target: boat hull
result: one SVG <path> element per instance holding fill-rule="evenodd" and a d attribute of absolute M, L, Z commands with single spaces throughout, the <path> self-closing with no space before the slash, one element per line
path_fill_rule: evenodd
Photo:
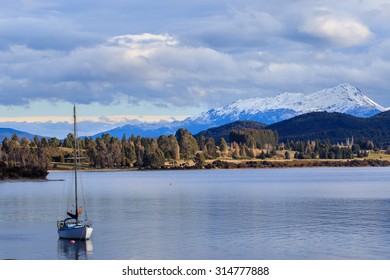
<path fill-rule="evenodd" d="M 58 234 L 60 238 L 65 239 L 83 240 L 87 240 L 90 239 L 93 229 L 91 226 L 83 225 L 76 225 L 78 226 L 70 227 L 66 227 L 59 229 L 58 230 Z"/>

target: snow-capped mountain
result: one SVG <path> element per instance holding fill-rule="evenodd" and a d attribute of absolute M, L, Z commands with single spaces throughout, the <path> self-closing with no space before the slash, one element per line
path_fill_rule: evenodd
<path fill-rule="evenodd" d="M 186 128 L 194 134 L 206 129 L 219 126 L 239 120 L 251 120 L 260 122 L 266 124 L 271 124 L 303 114 L 311 112 L 319 112 L 323 111 L 344 113 L 359 117 L 369 117 L 379 113 L 390 109 L 382 107 L 366 96 L 357 88 L 349 84 L 342 84 L 336 87 L 331 88 L 308 94 L 300 93 L 283 93 L 274 97 L 242 99 L 220 108 L 212 109 L 196 116 L 190 117 L 182 121 L 151 123 L 139 123 L 129 124 L 94 135 L 98 136 L 104 133 L 108 133 L 112 136 L 121 137 L 125 134 L 129 136 L 133 134 L 149 137 L 156 137 L 163 135 L 173 134 L 180 128 Z M 44 135 L 50 135 L 50 129 L 55 128 L 56 134 L 62 124 L 49 122 L 50 123 L 39 123 L 40 127 L 46 128 Z M 30 130 L 28 129 L 17 128 L 20 130 Z M 64 131 L 70 131 L 67 127 Z M 105 125 L 103 122 L 100 127 Z"/>
<path fill-rule="evenodd" d="M 251 120 L 260 122 L 266 124 L 272 124 L 281 121 L 303 114 L 311 112 L 336 112 L 348 114 L 359 117 L 369 117 L 387 110 L 366 96 L 357 88 L 346 83 L 333 88 L 326 89 L 309 94 L 285 92 L 274 97 L 264 98 L 258 98 L 242 99 L 232 103 L 224 107 L 213 109 L 196 116 L 190 117 L 182 121 L 160 124 L 159 123 L 149 124 L 128 125 L 108 131 L 111 135 L 120 137 L 125 133 L 126 135 L 139 134 L 145 136 L 154 137 L 166 134 L 175 133 L 178 128 L 187 128 L 194 134 L 206 129 L 222 125 L 239 120 Z"/>
<path fill-rule="evenodd" d="M 338 112 L 348 114 L 359 117 L 368 117 L 387 110 L 366 96 L 357 88 L 346 83 L 333 88 L 325 89 L 309 94 L 285 92 L 274 97 L 264 98 L 258 98 L 242 99 L 220 108 L 212 109 L 197 116 L 191 117 L 183 121 L 188 125 L 193 126 L 193 124 L 214 126 L 238 120 L 255 120 L 266 124 L 270 124 L 294 117 L 305 113 L 326 111 L 327 112 Z"/>

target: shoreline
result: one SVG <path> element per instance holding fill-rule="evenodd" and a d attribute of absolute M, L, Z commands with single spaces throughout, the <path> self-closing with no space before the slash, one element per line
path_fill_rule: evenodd
<path fill-rule="evenodd" d="M 9 178 L 5 179 L 0 179 L 0 184 L 3 183 L 23 182 L 55 182 L 66 181 L 63 179 L 51 179 L 43 178 L 45 179 L 39 178 L 40 179 L 28 178 L 18 178 L 12 179 Z M 48 170 L 49 173 L 52 171 Z"/>
<path fill-rule="evenodd" d="M 349 168 L 378 167 L 390 167 L 390 160 L 374 159 L 364 159 L 362 160 L 352 159 L 350 160 L 294 160 L 272 161 L 263 160 L 261 161 L 245 160 L 233 162 L 222 160 L 217 160 L 207 163 L 203 166 L 192 165 L 170 166 L 164 166 L 161 168 L 129 168 L 119 169 L 121 168 L 109 169 L 106 168 L 102 169 L 86 168 L 79 170 L 82 172 L 117 172 L 152 171 L 174 171 L 179 170 L 183 171 L 188 170 L 221 170 L 228 169 L 232 170 L 247 169 L 276 169 L 299 168 L 340 168 L 345 167 Z M 38 182 L 63 181 L 63 179 L 32 178 L 26 177 L 21 177 L 17 178 L 8 178 L 0 179 L 0 183 L 25 182 Z M 57 169 L 50 169 L 46 171 L 49 173 L 71 172 L 73 170 Z"/>
<path fill-rule="evenodd" d="M 224 160 L 215 160 L 205 164 L 204 166 L 190 165 L 164 166 L 160 168 L 127 168 L 119 169 L 121 168 L 109 169 L 108 168 L 100 169 L 88 168 L 79 170 L 82 172 L 110 172 L 133 171 L 155 171 L 162 170 L 160 171 L 179 170 L 196 170 L 229 169 L 259 169 L 282 168 L 327 168 L 348 167 L 352 168 L 365 167 L 390 167 L 390 161 L 377 159 L 365 159 L 361 160 L 355 159 L 349 160 L 279 160 L 275 161 L 265 160 L 260 160 L 256 161 L 252 160 L 243 160 L 235 162 Z M 49 172 L 68 172 L 72 170 L 54 169 L 49 170 Z"/>
<path fill-rule="evenodd" d="M 188 169 L 260 169 L 283 168 L 327 168 L 348 167 L 352 168 L 361 167 L 390 167 L 390 161 L 384 160 L 369 159 L 369 160 L 363 159 L 365 160 L 342 160 L 344 161 L 336 160 L 320 160 L 322 161 L 314 160 L 308 160 L 304 161 L 300 160 L 282 161 L 246 161 L 235 163 L 225 161 L 217 160 L 207 164 L 203 167 L 197 166 L 188 167 L 170 168 L 162 168 L 161 170 L 171 169 L 175 170 Z"/>

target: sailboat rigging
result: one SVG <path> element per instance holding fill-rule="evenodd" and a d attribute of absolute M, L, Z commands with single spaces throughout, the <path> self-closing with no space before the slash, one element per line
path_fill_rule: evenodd
<path fill-rule="evenodd" d="M 60 238 L 69 239 L 82 240 L 86 240 L 90 239 L 93 229 L 92 222 L 88 220 L 87 212 L 84 208 L 84 220 L 82 216 L 83 209 L 79 204 L 78 165 L 77 161 L 79 158 L 79 152 L 77 132 L 76 105 L 73 110 L 74 126 L 74 187 L 74 191 L 72 195 L 74 196 L 74 204 L 71 209 L 66 210 L 66 219 L 58 220 L 57 223 L 58 234 Z"/>

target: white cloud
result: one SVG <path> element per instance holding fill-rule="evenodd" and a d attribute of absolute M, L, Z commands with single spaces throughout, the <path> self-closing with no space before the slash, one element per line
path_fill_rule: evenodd
<path fill-rule="evenodd" d="M 117 0 L 109 3 L 101 1 L 64 1 L 53 6 L 49 0 L 34 1 L 37 5 L 23 6 L 23 1 L 0 1 L 3 6 L 0 15 L 0 104 L 26 104 L 34 100 L 46 100 L 76 102 L 86 104 L 111 104 L 115 102 L 127 102 L 133 104 L 152 104 L 153 110 L 160 108 L 187 108 L 179 110 L 185 113 L 189 106 L 198 106 L 203 109 L 226 104 L 239 98 L 273 95 L 282 91 L 312 91 L 347 81 L 378 95 L 387 100 L 389 65 L 388 39 L 390 35 L 386 27 L 390 16 L 381 1 L 360 1 L 362 5 L 356 5 L 349 1 L 312 1 L 302 0 L 258 1 L 254 0 L 232 1 L 219 0 L 185 1 L 169 0 L 150 5 L 149 1 L 133 1 Z"/>
<path fill-rule="evenodd" d="M 367 26 L 353 19 L 343 19 L 337 18 L 333 16 L 327 15 L 322 15 L 312 18 L 308 19 L 299 30 L 310 35 L 316 37 L 323 39 L 338 47 L 349 47 L 361 45 L 367 43 L 373 36 L 373 34 Z"/>
<path fill-rule="evenodd" d="M 206 47 L 195 47 L 184 44 L 174 36 L 166 34 L 154 34 L 147 33 L 116 36 L 99 45 L 74 49 L 69 52 L 50 50 L 36 50 L 23 46 L 14 46 L 0 53 L 0 58 L 3 62 L 0 66 L 0 104 L 24 104 L 34 100 L 47 100 L 75 102 L 85 104 L 93 103 L 108 104 L 126 100 L 133 103 L 148 102 L 152 104 L 171 105 L 182 107 L 206 105 L 210 106 L 223 105 L 240 98 L 274 94 L 284 90 L 293 91 L 317 90 L 322 87 L 331 86 L 346 81 L 363 83 L 362 79 L 369 70 L 375 71 L 387 69 L 386 62 L 371 60 L 372 57 L 388 51 L 386 47 L 378 48 L 362 57 L 354 57 L 350 54 L 328 50 L 323 52 L 283 48 L 279 51 L 268 49 L 258 52 L 249 51 L 237 53 L 227 53 Z"/>
<path fill-rule="evenodd" d="M 0 66 L 0 80 L 3 86 L 0 90 L 0 102 L 4 104 L 19 104 L 35 99 L 48 99 L 74 101 L 81 103 L 89 103 L 93 102 L 108 103 L 114 102 L 118 94 L 129 96 L 135 100 L 147 100 L 153 102 L 163 102 L 179 105 L 188 104 L 186 100 L 178 97 L 188 93 L 187 89 L 195 85 L 208 85 L 221 82 L 235 82 L 244 77 L 239 72 L 240 63 L 234 60 L 232 56 L 204 47 L 192 47 L 180 44 L 178 40 L 172 36 L 161 34 L 120 35 L 109 39 L 105 44 L 75 49 L 70 52 L 62 52 L 50 50 L 36 50 L 23 46 L 13 46 L 7 50 L 0 53 L 0 58 L 5 58 Z M 206 102 L 207 96 L 200 95 L 193 98 L 201 102 Z M 9 93 L 13 93 L 13 99 L 9 98 Z"/>
<path fill-rule="evenodd" d="M 122 35 L 113 37 L 107 40 L 114 45 L 119 45 L 134 48 L 144 44 L 152 45 L 158 47 L 162 45 L 173 46 L 177 45 L 178 41 L 174 37 L 167 34 L 157 34 L 143 33 L 145 34 L 127 35 Z"/>

